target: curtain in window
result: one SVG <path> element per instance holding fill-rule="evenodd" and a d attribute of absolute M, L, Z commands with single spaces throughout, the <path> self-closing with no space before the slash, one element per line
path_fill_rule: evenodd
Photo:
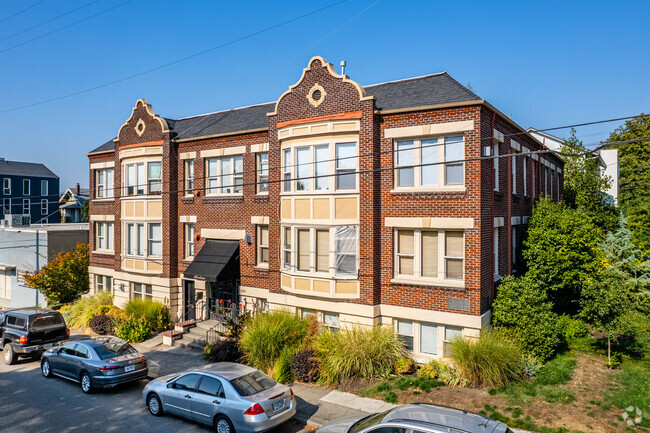
<path fill-rule="evenodd" d="M 445 232 L 445 246 L 446 268 L 447 278 L 454 279 L 463 279 L 463 232 Z"/>
<path fill-rule="evenodd" d="M 438 329 L 437 325 L 422 323 L 420 327 L 420 352 L 423 353 L 433 355 L 437 355 L 438 349 Z"/>

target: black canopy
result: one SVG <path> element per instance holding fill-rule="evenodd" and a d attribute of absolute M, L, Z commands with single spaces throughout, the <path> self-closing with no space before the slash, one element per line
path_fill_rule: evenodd
<path fill-rule="evenodd" d="M 220 274 L 233 257 L 237 254 L 239 246 L 239 241 L 211 240 L 207 240 L 205 244 L 195 257 L 184 273 L 185 278 L 206 280 L 211 281 L 216 281 Z"/>

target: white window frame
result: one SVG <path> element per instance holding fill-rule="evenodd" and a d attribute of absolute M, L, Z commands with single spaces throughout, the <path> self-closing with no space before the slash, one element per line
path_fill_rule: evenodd
<path fill-rule="evenodd" d="M 148 223 L 146 232 L 147 240 L 147 257 L 162 257 L 163 254 L 162 245 L 163 232 L 162 223 Z M 152 229 L 157 226 L 159 226 L 160 234 L 160 238 L 154 238 L 152 235 Z M 159 244 L 160 254 L 153 254 L 152 251 L 157 248 L 155 247 Z"/>
<path fill-rule="evenodd" d="M 95 192 L 95 197 L 99 199 L 110 198 L 114 197 L 114 168 L 106 168 L 104 169 L 99 169 L 95 170 L 95 177 L 96 181 Z"/>
<path fill-rule="evenodd" d="M 41 196 L 48 196 L 48 184 L 49 184 L 48 180 L 41 180 Z"/>
<path fill-rule="evenodd" d="M 112 277 L 103 275 L 95 274 L 95 291 L 98 292 L 105 291 L 112 294 L 113 290 Z"/>
<path fill-rule="evenodd" d="M 327 327 L 330 331 L 335 333 L 340 331 L 340 317 L 339 313 L 333 312 L 322 312 L 322 321 L 323 325 Z"/>
<path fill-rule="evenodd" d="M 413 138 L 409 139 L 397 139 L 393 140 L 393 145 L 394 155 L 393 160 L 395 169 L 394 172 L 394 188 L 396 191 L 403 190 L 451 190 L 464 189 L 465 185 L 465 141 L 464 134 L 449 134 L 451 135 Z M 447 171 L 449 167 L 458 166 L 459 164 L 462 169 L 462 183 L 447 183 Z M 447 161 L 447 144 L 452 145 L 460 145 L 462 148 L 462 158 Z M 437 181 L 436 185 L 425 185 L 423 181 L 423 171 L 428 168 L 435 169 L 436 173 Z M 413 185 L 400 185 L 400 170 L 408 170 L 413 169 Z M 423 153 L 433 146 L 437 149 L 437 160 L 430 163 L 423 161 Z M 413 151 L 413 164 L 399 164 L 400 152 L 405 152 L 408 151 Z M 398 151 L 399 144 L 407 144 L 412 142 L 412 147 L 405 150 Z M 455 138 L 460 138 L 460 141 L 447 141 Z M 421 164 L 435 164 L 436 165 L 428 165 L 424 166 Z"/>
<path fill-rule="evenodd" d="M 511 154 L 511 174 L 512 192 L 513 194 L 517 194 L 517 167 L 516 163 L 517 157 L 517 153 L 513 152 Z"/>
<path fill-rule="evenodd" d="M 23 208 L 22 208 L 24 216 L 25 215 L 31 215 L 30 208 L 31 210 L 31 200 L 29 199 L 23 199 Z M 27 210 L 27 212 L 24 211 Z"/>
<path fill-rule="evenodd" d="M 161 194 L 162 190 L 163 182 L 162 183 L 163 176 L 162 169 L 163 171 L 162 161 L 151 161 L 147 163 L 146 173 L 147 183 L 147 194 Z M 151 177 L 151 165 L 156 164 L 160 165 L 160 177 Z"/>
<path fill-rule="evenodd" d="M 394 228 L 393 235 L 393 247 L 394 255 L 393 264 L 394 278 L 393 282 L 398 283 L 402 281 L 415 282 L 436 282 L 447 285 L 452 284 L 456 285 L 460 284 L 464 284 L 466 274 L 465 270 L 466 260 L 466 248 L 465 246 L 466 238 L 464 230 L 458 229 L 451 230 L 437 229 L 401 228 Z M 422 276 L 422 232 L 436 232 L 438 237 L 437 268 L 437 278 Z M 413 274 L 403 274 L 399 273 L 399 257 L 404 254 L 398 252 L 398 231 L 413 231 L 414 246 L 413 247 Z M 462 257 L 446 256 L 446 232 L 463 233 L 463 253 Z M 459 279 L 447 278 L 447 259 L 462 259 L 463 278 Z"/>
<path fill-rule="evenodd" d="M 269 225 L 256 225 L 256 260 L 257 266 L 268 267 L 269 263 Z M 267 239 L 267 243 L 263 245 L 262 240 L 263 238 L 262 233 L 266 229 Z M 266 252 L 267 259 L 263 261 L 264 251 Z"/>
<path fill-rule="evenodd" d="M 295 245 L 293 241 L 293 231 L 291 227 L 285 227 L 281 227 L 282 237 L 282 267 L 284 270 L 293 271 L 294 251 L 291 246 Z M 287 239 L 289 240 L 289 244 L 287 244 Z"/>
<path fill-rule="evenodd" d="M 184 255 L 186 259 L 194 257 L 194 250 L 195 244 L 194 237 L 195 223 L 184 223 Z"/>
<path fill-rule="evenodd" d="M 3 194 L 6 195 L 11 195 L 11 178 L 3 178 Z"/>
<path fill-rule="evenodd" d="M 194 189 L 194 160 L 190 159 L 184 161 L 184 196 L 192 196 Z"/>
<path fill-rule="evenodd" d="M 146 249 L 146 224 L 142 223 L 126 222 L 124 224 L 125 241 L 124 252 L 125 256 L 132 257 L 147 257 Z M 133 228 L 133 234 L 131 234 L 130 229 L 131 225 Z M 134 239 L 130 239 L 132 235 Z"/>
<path fill-rule="evenodd" d="M 23 179 L 23 195 L 27 196 L 31 195 L 31 180 L 29 179 Z"/>
<path fill-rule="evenodd" d="M 206 196 L 239 196 L 243 195 L 243 154 L 211 158 L 205 158 L 205 186 Z M 223 166 L 225 161 L 230 161 L 231 167 L 231 172 L 227 174 L 223 174 Z M 209 169 L 211 161 L 214 161 L 216 164 L 215 168 L 217 173 L 211 173 Z M 236 162 L 241 159 L 242 172 L 236 172 Z M 230 184 L 223 186 L 223 180 L 226 175 L 229 179 Z M 216 181 L 216 186 L 209 186 L 210 181 Z M 224 193 L 224 189 L 231 189 L 232 191 Z M 241 180 L 241 183 L 236 183 Z"/>
<path fill-rule="evenodd" d="M 114 222 L 95 222 L 95 251 L 113 251 L 114 247 Z"/>
<path fill-rule="evenodd" d="M 437 323 L 425 322 L 418 322 L 418 328 L 419 332 L 418 345 L 417 352 L 424 355 L 436 357 L 440 352 L 440 346 L 439 348 L 440 340 L 440 334 L 441 325 Z M 424 343 L 423 345 L 424 335 L 422 328 L 427 327 L 435 327 L 435 353 L 425 352 L 423 349 Z"/>
<path fill-rule="evenodd" d="M 399 336 L 400 340 L 404 342 L 406 350 L 410 352 L 414 351 L 416 347 L 415 346 L 416 339 L 415 338 L 415 322 L 411 320 L 401 319 L 397 319 L 394 321 L 395 333 Z M 404 324 L 405 327 L 411 326 L 410 334 L 405 332 L 407 330 L 400 327 L 400 324 Z M 410 348 L 408 347 L 410 341 Z"/>
<path fill-rule="evenodd" d="M 282 192 L 292 192 L 293 188 L 292 173 L 292 163 L 293 153 L 291 148 L 282 150 Z"/>
<path fill-rule="evenodd" d="M 41 202 L 41 215 L 47 215 L 48 213 L 48 200 L 46 199 L 42 199 Z"/>
<path fill-rule="evenodd" d="M 259 195 L 268 195 L 269 181 L 269 156 L 268 152 L 260 152 L 255 155 L 256 163 L 256 172 L 257 176 L 256 187 L 256 193 Z"/>
<path fill-rule="evenodd" d="M 122 165 L 123 177 L 123 183 L 124 187 L 122 196 L 129 197 L 141 196 L 146 194 L 146 184 L 147 168 L 145 162 L 135 162 L 131 163 L 126 163 Z M 134 171 L 130 175 L 130 170 Z M 132 187 L 133 192 L 129 191 Z"/>
<path fill-rule="evenodd" d="M 463 332 L 464 328 L 459 326 L 444 325 L 443 334 L 443 356 L 448 356 L 450 347 L 453 337 L 448 338 L 447 331 L 452 331 L 456 332 L 459 331 L 462 338 L 463 336 Z"/>
<path fill-rule="evenodd" d="M 500 191 L 499 172 L 499 143 L 495 143 L 492 147 L 493 165 L 493 173 L 494 191 L 498 192 Z"/>
<path fill-rule="evenodd" d="M 131 283 L 131 294 L 132 292 L 131 300 L 136 298 L 145 300 L 148 299 L 153 299 L 153 288 L 151 284 L 137 283 Z M 139 287 L 140 290 L 136 291 L 136 287 Z"/>

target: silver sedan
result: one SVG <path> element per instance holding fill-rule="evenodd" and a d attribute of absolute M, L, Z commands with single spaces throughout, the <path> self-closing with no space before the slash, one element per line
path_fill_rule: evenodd
<path fill-rule="evenodd" d="M 180 374 L 165 376 L 149 382 L 144 389 L 142 396 L 145 404 L 155 417 L 167 412 L 204 424 L 213 426 L 218 433 L 254 433 L 270 430 L 291 419 L 296 414 L 296 403 L 293 392 L 289 387 L 278 383 L 257 369 L 240 364 L 223 362 L 214 364 Z"/>

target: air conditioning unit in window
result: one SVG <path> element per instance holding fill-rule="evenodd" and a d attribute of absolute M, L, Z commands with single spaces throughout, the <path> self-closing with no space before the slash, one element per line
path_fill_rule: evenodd
<path fill-rule="evenodd" d="M 31 224 L 31 215 L 9 214 L 5 216 L 3 227 L 25 227 Z"/>

